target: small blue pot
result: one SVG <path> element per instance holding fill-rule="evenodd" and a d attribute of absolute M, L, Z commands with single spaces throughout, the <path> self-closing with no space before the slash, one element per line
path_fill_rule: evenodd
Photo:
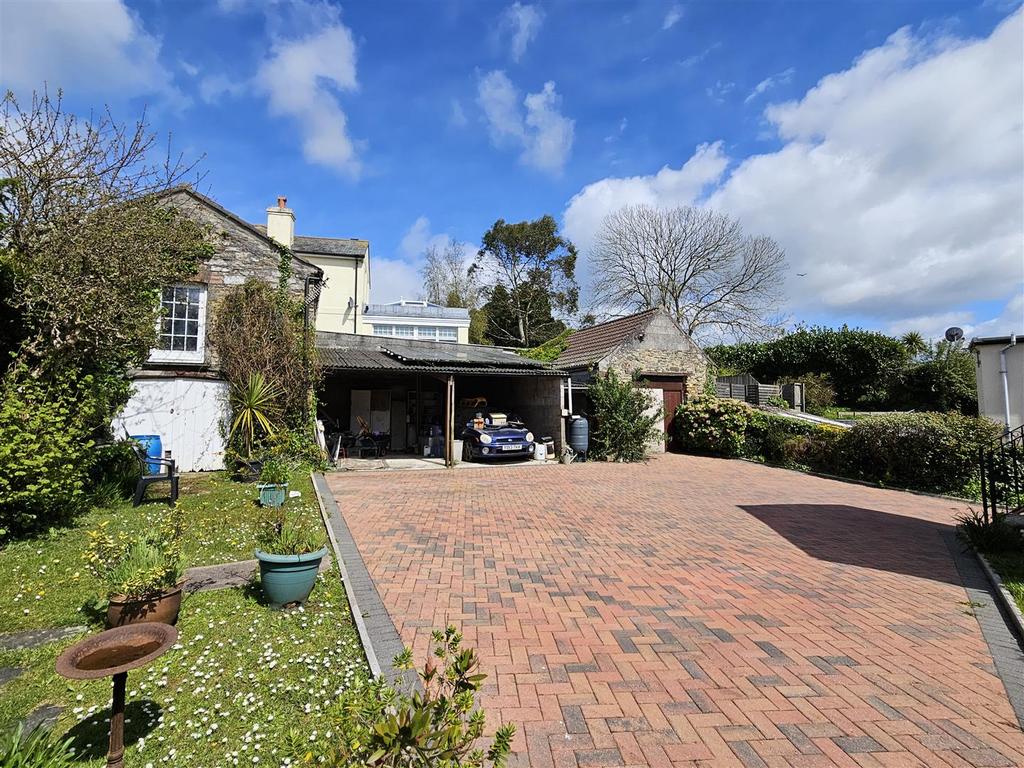
<path fill-rule="evenodd" d="M 328 549 L 324 547 L 314 552 L 298 555 L 283 555 L 271 554 L 256 550 L 254 554 L 259 563 L 261 582 L 264 593 L 271 604 L 276 607 L 296 603 L 304 603 L 314 587 L 321 562 Z"/>
<path fill-rule="evenodd" d="M 260 505 L 264 507 L 280 508 L 285 502 L 289 487 L 287 483 L 281 484 L 273 484 L 266 483 L 258 485 Z"/>

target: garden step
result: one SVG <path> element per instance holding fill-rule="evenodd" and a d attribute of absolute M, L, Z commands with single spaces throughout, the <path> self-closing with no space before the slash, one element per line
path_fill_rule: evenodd
<path fill-rule="evenodd" d="M 257 569 L 257 561 L 254 559 L 207 566 L 199 566 L 187 569 L 185 573 L 186 583 L 184 589 L 186 593 L 191 593 L 236 587 L 245 585 L 251 580 Z M 323 558 L 319 571 L 324 572 L 331 568 L 330 556 Z"/>
<path fill-rule="evenodd" d="M 1024 529 L 1024 515 L 1020 514 L 1013 514 L 1005 516 L 1004 520 L 1006 524 L 1014 528 L 1020 529 Z"/>
<path fill-rule="evenodd" d="M 0 687 L 21 675 L 25 671 L 21 668 L 17 667 L 0 667 Z"/>
<path fill-rule="evenodd" d="M 42 705 L 31 712 L 26 718 L 23 724 L 23 730 L 27 733 L 37 728 L 41 728 L 50 729 L 55 725 L 59 717 L 64 710 L 64 707 L 53 705 Z"/>
<path fill-rule="evenodd" d="M 0 650 L 21 650 L 35 647 L 67 638 L 87 631 L 88 627 L 81 625 L 74 626 L 27 630 L 14 633 L 0 635 Z"/>

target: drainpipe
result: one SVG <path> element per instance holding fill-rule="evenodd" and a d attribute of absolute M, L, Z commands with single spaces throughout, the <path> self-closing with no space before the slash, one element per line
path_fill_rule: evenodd
<path fill-rule="evenodd" d="M 1008 369 L 1006 357 L 1006 351 L 1016 345 L 1016 334 L 1010 336 L 1010 340 L 1009 344 L 1000 350 L 1000 372 L 1002 379 L 1005 425 L 1005 433 L 1009 434 L 1011 417 L 1010 414 L 1010 402 L 1008 376 Z"/>
<path fill-rule="evenodd" d="M 353 319 L 353 333 L 358 334 L 359 292 L 358 279 L 359 281 L 359 259 L 355 258 L 355 273 L 354 296 Z"/>

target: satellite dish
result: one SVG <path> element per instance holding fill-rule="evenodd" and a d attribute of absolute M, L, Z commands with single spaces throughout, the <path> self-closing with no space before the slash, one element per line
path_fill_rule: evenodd
<path fill-rule="evenodd" d="M 949 342 L 954 343 L 961 340 L 963 338 L 964 334 L 963 330 L 959 327 L 954 326 L 949 328 L 945 331 L 945 339 Z"/>

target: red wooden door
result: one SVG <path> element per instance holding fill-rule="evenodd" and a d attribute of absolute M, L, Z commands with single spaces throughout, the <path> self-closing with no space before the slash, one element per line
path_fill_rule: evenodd
<path fill-rule="evenodd" d="M 663 389 L 664 405 L 664 426 L 666 438 L 666 447 L 670 450 L 675 449 L 676 438 L 675 435 L 674 422 L 676 410 L 683 401 L 683 394 L 681 390 L 675 390 Z"/>
<path fill-rule="evenodd" d="M 686 375 L 663 375 L 651 374 L 642 376 L 643 385 L 653 389 L 661 389 L 663 397 L 663 412 L 666 446 L 667 450 L 676 450 L 674 428 L 675 412 L 679 405 L 683 403 L 685 398 Z"/>

